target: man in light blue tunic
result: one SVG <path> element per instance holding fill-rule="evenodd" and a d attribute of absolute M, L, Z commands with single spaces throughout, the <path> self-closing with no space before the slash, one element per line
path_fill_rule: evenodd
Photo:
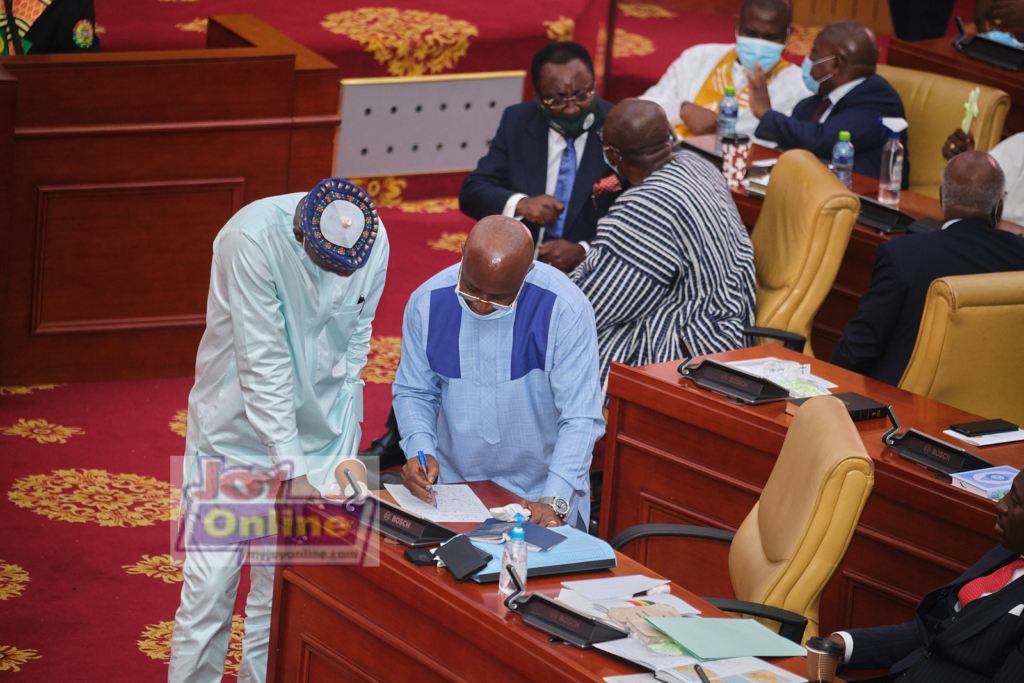
<path fill-rule="evenodd" d="M 566 522 L 585 530 L 590 518 L 589 471 L 594 443 L 604 433 L 594 313 L 588 301 L 561 271 L 532 260 L 533 243 L 528 231 L 511 217 L 491 216 L 479 221 L 467 238 L 461 263 L 441 271 L 414 291 L 404 313 L 402 355 L 393 388 L 393 401 L 407 461 L 402 474 L 403 482 L 414 495 L 428 501 L 430 484 L 491 480 L 521 496 L 534 521 L 548 527 Z M 416 454 L 425 453 L 428 464 L 425 476 Z"/>
<path fill-rule="evenodd" d="M 242 566 L 251 545 L 273 544 L 273 525 L 261 525 L 215 546 L 194 541 L 211 531 L 201 523 L 192 503 L 203 498 L 211 472 L 265 473 L 283 480 L 291 500 L 319 499 L 317 488 L 332 484 L 335 465 L 357 453 L 362 415 L 362 373 L 369 349 L 371 325 L 384 285 L 389 253 L 387 235 L 369 196 L 347 181 L 329 178 L 307 194 L 298 193 L 259 200 L 243 208 L 221 230 L 214 242 L 206 329 L 198 350 L 195 384 L 189 398 L 183 497 L 186 556 L 180 606 L 175 617 L 169 672 L 169 681 L 220 681 L 229 642 L 233 607 Z M 264 681 L 266 677 L 274 567 L 252 562 L 239 681 Z"/>

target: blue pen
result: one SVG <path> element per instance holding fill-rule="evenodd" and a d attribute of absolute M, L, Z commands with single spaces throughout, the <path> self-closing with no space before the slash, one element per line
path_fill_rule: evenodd
<path fill-rule="evenodd" d="M 417 451 L 419 461 L 423 470 L 425 478 L 428 476 L 427 471 L 427 462 L 423 451 Z M 437 508 L 437 504 L 436 495 L 432 487 L 429 491 L 431 495 L 431 501 L 434 507 Z"/>

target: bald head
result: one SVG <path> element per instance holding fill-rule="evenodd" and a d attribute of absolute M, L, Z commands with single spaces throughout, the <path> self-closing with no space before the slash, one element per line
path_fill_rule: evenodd
<path fill-rule="evenodd" d="M 978 218 L 991 221 L 994 227 L 998 225 L 1001 215 L 1005 184 L 1005 175 L 996 160 L 984 151 L 971 151 L 952 158 L 945 167 L 940 193 L 945 219 L 950 220 L 957 218 Z"/>
<path fill-rule="evenodd" d="M 490 216 L 479 221 L 470 232 L 463 249 L 462 278 L 460 282 L 460 290 L 474 297 L 505 305 L 510 305 L 518 293 L 526 276 L 533 264 L 533 240 L 529 231 L 522 223 L 506 216 Z M 479 315 L 488 315 L 494 311 L 494 307 L 480 302 L 469 302 L 470 307 Z"/>
<path fill-rule="evenodd" d="M 660 106 L 651 101 L 629 98 L 622 101 L 611 110 L 607 116 L 602 133 L 604 146 L 614 148 L 608 159 L 620 167 L 620 172 L 635 185 L 672 159 L 671 142 L 671 129 L 664 111 Z"/>
<path fill-rule="evenodd" d="M 834 54 L 840 56 L 855 73 L 850 80 L 874 73 L 876 68 L 879 56 L 877 40 L 874 33 L 860 23 L 850 21 L 830 23 L 818 35 L 815 42 L 824 52 L 823 56 Z"/>

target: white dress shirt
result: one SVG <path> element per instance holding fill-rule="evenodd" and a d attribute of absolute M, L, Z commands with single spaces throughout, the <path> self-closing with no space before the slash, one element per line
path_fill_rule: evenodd
<path fill-rule="evenodd" d="M 835 105 L 847 94 L 863 82 L 867 77 L 862 77 L 837 87 L 825 97 L 830 103 L 828 107 L 819 119 L 819 123 L 824 123 L 830 114 Z"/>
<path fill-rule="evenodd" d="M 681 125 L 680 110 L 683 102 L 694 100 L 708 78 L 724 57 L 735 48 L 736 44 L 707 44 L 695 46 L 684 51 L 669 67 L 658 83 L 647 90 L 640 98 L 655 102 L 663 108 L 671 125 L 676 126 Z M 789 116 L 798 102 L 812 95 L 803 82 L 800 67 L 794 65 L 781 70 L 767 86 L 773 110 Z M 753 137 L 759 121 L 747 107 L 740 106 L 737 121 L 737 133 L 746 134 L 759 144 L 774 148 L 776 143 Z M 731 78 L 738 94 L 747 86 L 748 73 L 737 59 L 732 66 Z"/>
<path fill-rule="evenodd" d="M 849 663 L 853 650 L 853 639 L 846 631 L 841 631 L 836 633 L 841 636 L 845 644 L 845 649 L 844 664 Z M 1013 582 L 1024 576 L 1024 568 L 1016 570 L 1006 585 L 1008 585 Z M 1019 617 L 1024 613 L 1024 603 L 1012 608 L 1009 613 Z M 954 607 L 954 611 L 958 612 L 962 609 L 958 600 Z M 978 597 L 984 597 L 992 593 L 984 593 Z"/>
<path fill-rule="evenodd" d="M 1006 179 L 1005 186 L 1006 194 L 1002 219 L 1020 225 L 1024 225 L 1024 133 L 1018 133 L 1004 140 L 994 147 L 989 153 L 997 161 L 1004 172 Z"/>
<path fill-rule="evenodd" d="M 553 196 L 556 188 L 562 154 L 567 146 L 567 140 L 559 133 L 548 127 L 547 162 L 545 194 Z M 517 214 L 515 210 L 518 202 L 529 196 L 522 193 L 515 193 L 507 201 L 502 214 L 522 221 L 522 215 Z M 584 132 L 573 141 L 576 152 L 576 167 L 578 171 L 586 145 L 589 132 Z M 579 243 L 586 251 L 590 245 L 586 242 Z"/>

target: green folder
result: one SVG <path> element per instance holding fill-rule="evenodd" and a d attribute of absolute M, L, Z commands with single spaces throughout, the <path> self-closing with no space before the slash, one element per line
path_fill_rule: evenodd
<path fill-rule="evenodd" d="M 806 651 L 802 646 L 778 635 L 755 620 L 734 618 L 699 618 L 653 617 L 646 619 L 650 624 L 677 642 L 686 650 L 701 660 L 713 660 L 747 656 L 773 657 L 806 656 Z"/>

